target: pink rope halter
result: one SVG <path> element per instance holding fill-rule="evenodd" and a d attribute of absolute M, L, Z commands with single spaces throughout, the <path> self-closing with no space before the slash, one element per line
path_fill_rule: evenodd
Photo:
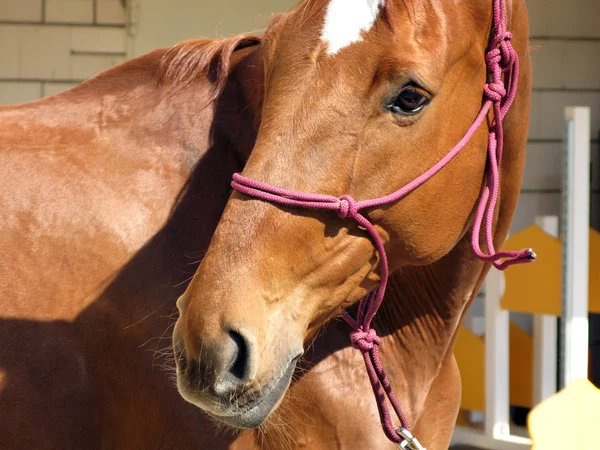
<path fill-rule="evenodd" d="M 493 39 L 485 57 L 488 73 L 491 79 L 484 87 L 484 103 L 474 122 L 457 145 L 427 171 L 394 193 L 377 199 L 358 201 L 347 195 L 337 197 L 328 195 L 296 192 L 248 179 L 237 173 L 233 175 L 232 187 L 241 193 L 263 200 L 287 206 L 333 211 L 342 219 L 350 218 L 365 229 L 372 239 L 381 261 L 381 277 L 378 287 L 360 301 L 356 320 L 345 311 L 343 318 L 354 330 L 350 335 L 352 345 L 362 353 L 375 396 L 384 432 L 391 441 L 400 444 L 401 448 L 418 449 L 423 448 L 411 434 L 408 421 L 397 400 L 380 361 L 379 348 L 381 341 L 376 332 L 370 325 L 383 300 L 389 274 L 388 262 L 383 242 L 373 225 L 360 211 L 396 202 L 429 180 L 450 162 L 465 146 L 493 108 L 495 117 L 489 129 L 488 158 L 486 169 L 486 183 L 480 198 L 472 231 L 472 248 L 477 257 L 501 270 L 513 265 L 532 261 L 537 257 L 532 249 L 496 252 L 493 241 L 493 220 L 499 192 L 499 169 L 503 147 L 503 129 L 502 122 L 516 96 L 519 72 L 518 56 L 511 43 L 512 34 L 506 31 L 506 15 L 503 0 L 494 0 Z M 394 428 L 387 403 L 386 396 L 400 421 L 400 427 Z M 481 250 L 479 241 L 482 225 L 488 254 Z"/>

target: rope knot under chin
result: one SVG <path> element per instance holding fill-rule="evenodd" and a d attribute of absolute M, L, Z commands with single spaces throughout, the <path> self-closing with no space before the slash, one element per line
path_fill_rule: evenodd
<path fill-rule="evenodd" d="M 376 333 L 375 329 L 370 329 L 366 332 L 361 328 L 350 334 L 350 339 L 353 347 L 363 352 L 371 351 L 375 346 L 379 346 L 381 343 L 381 339 Z"/>
<path fill-rule="evenodd" d="M 338 215 L 342 220 L 348 217 L 355 218 L 358 212 L 358 206 L 356 200 L 352 197 L 348 195 L 343 196 L 339 197 L 339 204 Z"/>

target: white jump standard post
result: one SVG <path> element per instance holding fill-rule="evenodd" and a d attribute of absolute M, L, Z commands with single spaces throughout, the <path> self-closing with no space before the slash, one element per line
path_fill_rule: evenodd
<path fill-rule="evenodd" d="M 493 269 L 486 278 L 485 313 L 486 332 L 485 339 L 485 394 L 486 403 L 485 434 L 492 439 L 502 439 L 510 434 L 509 399 L 509 311 L 500 309 L 500 302 L 504 292 L 504 274 Z"/>
<path fill-rule="evenodd" d="M 538 314 L 534 314 L 533 321 L 533 343 L 534 349 L 533 353 L 534 357 L 533 366 L 533 404 L 534 406 L 549 398 L 557 392 L 557 340 L 558 330 L 557 317 L 553 315 Z M 555 238 L 559 237 L 559 216 L 538 216 L 535 221 L 538 226 L 547 233 Z"/>
<path fill-rule="evenodd" d="M 570 107 L 565 109 L 565 117 L 567 124 L 567 132 L 562 196 L 563 202 L 561 230 L 563 249 L 563 283 L 560 360 L 560 389 L 564 388 L 574 380 L 580 378 L 588 378 L 588 342 L 589 338 L 588 317 L 589 254 L 590 148 L 590 107 Z"/>

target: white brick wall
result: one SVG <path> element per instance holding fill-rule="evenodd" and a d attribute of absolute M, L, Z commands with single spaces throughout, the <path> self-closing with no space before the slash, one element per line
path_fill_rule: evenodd
<path fill-rule="evenodd" d="M 512 234 L 532 224 L 537 215 L 560 215 L 560 210 L 563 160 L 562 156 L 563 144 L 559 141 L 534 141 L 529 143 L 527 151 L 527 159 L 521 194 L 511 229 Z M 594 227 L 599 228 L 600 222 L 600 146 L 595 138 L 591 146 L 591 187 L 592 191 L 591 212 L 591 223 Z"/>
<path fill-rule="evenodd" d="M 38 22 L 42 20 L 42 0 L 0 0 L 0 21 L 5 22 L 17 21 L 34 22 Z"/>
<path fill-rule="evenodd" d="M 573 0 L 569 1 L 561 0 L 526 0 L 530 14 L 530 24 L 532 36 L 557 37 L 561 38 L 568 37 L 580 38 L 585 37 L 591 37 L 600 38 L 600 28 L 598 25 L 598 0 Z"/>
<path fill-rule="evenodd" d="M 573 41 L 557 39 L 546 39 L 542 40 L 532 39 L 531 44 L 533 48 L 532 55 L 534 70 L 534 79 L 533 83 L 536 88 L 543 89 L 600 89 L 600 40 L 578 41 Z"/>
<path fill-rule="evenodd" d="M 558 191 L 561 187 L 561 174 L 563 163 L 562 153 L 563 149 L 563 144 L 558 142 L 530 142 L 527 151 L 527 158 L 523 183 L 523 191 L 543 191 L 554 190 Z M 591 148 L 592 180 L 592 190 L 600 190 L 600 146 L 597 142 L 593 142 Z"/>
<path fill-rule="evenodd" d="M 57 82 L 44 82 L 42 88 L 42 96 L 47 97 L 58 94 L 74 87 L 79 83 Z"/>
<path fill-rule="evenodd" d="M 600 90 L 596 91 L 592 90 L 586 91 L 562 90 L 535 90 L 532 95 L 532 108 L 529 135 L 529 140 L 562 140 L 564 133 L 564 108 L 567 106 L 587 106 L 591 107 L 591 126 L 595 133 L 600 129 Z"/>
<path fill-rule="evenodd" d="M 82 23 L 89 24 L 93 23 L 94 13 L 92 0 L 46 0 L 45 11 L 45 21 L 49 23 Z"/>
<path fill-rule="evenodd" d="M 592 134 L 592 211 L 591 224 L 600 228 L 600 169 L 598 140 L 600 128 L 600 27 L 597 22 L 600 17 L 600 0 L 574 0 L 570 2 L 555 0 L 526 0 L 530 15 L 532 55 L 534 67 L 532 105 L 529 133 L 529 143 L 523 188 L 511 230 L 512 234 L 532 223 L 536 215 L 560 213 L 560 198 L 562 163 L 562 141 L 565 128 L 563 116 L 564 106 L 590 106 L 592 118 L 591 130 Z"/>
<path fill-rule="evenodd" d="M 121 0 L 97 0 L 96 5 L 96 14 L 97 22 L 101 24 L 125 24 L 126 19 L 125 16 L 125 12 Z"/>
<path fill-rule="evenodd" d="M 125 60 L 126 50 L 125 12 L 120 0 L 0 0 L 0 104 L 20 103 L 55 94 Z"/>
<path fill-rule="evenodd" d="M 17 32 L 19 36 L 19 45 L 20 57 L 19 74 L 20 78 L 33 79 L 68 79 L 69 69 L 71 30 L 67 27 L 25 26 L 19 26 Z"/>
<path fill-rule="evenodd" d="M 20 72 L 20 56 L 18 26 L 5 26 L 0 26 L 0 78 L 11 79 L 19 78 Z"/>
<path fill-rule="evenodd" d="M 76 54 L 71 56 L 70 69 L 70 79 L 86 79 L 91 77 L 108 68 L 118 64 L 124 61 L 126 57 L 122 56 L 83 54 Z"/>
<path fill-rule="evenodd" d="M 42 94 L 42 90 L 41 83 L 37 82 L 2 82 L 0 85 L 0 96 L 6 104 L 22 103 L 39 99 Z"/>
<path fill-rule="evenodd" d="M 125 53 L 125 36 L 123 30 L 119 28 L 89 27 L 76 27 L 72 29 L 71 38 L 71 51 L 82 52 L 101 53 L 105 52 L 116 53 Z"/>

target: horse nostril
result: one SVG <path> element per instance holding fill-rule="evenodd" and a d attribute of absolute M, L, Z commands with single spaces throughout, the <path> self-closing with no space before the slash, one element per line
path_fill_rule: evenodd
<path fill-rule="evenodd" d="M 235 344 L 236 345 L 236 349 L 233 355 L 232 363 L 228 371 L 234 377 L 238 379 L 243 379 L 249 376 L 249 360 L 248 345 L 244 337 L 239 333 L 233 330 L 229 330 L 229 335 Z"/>

